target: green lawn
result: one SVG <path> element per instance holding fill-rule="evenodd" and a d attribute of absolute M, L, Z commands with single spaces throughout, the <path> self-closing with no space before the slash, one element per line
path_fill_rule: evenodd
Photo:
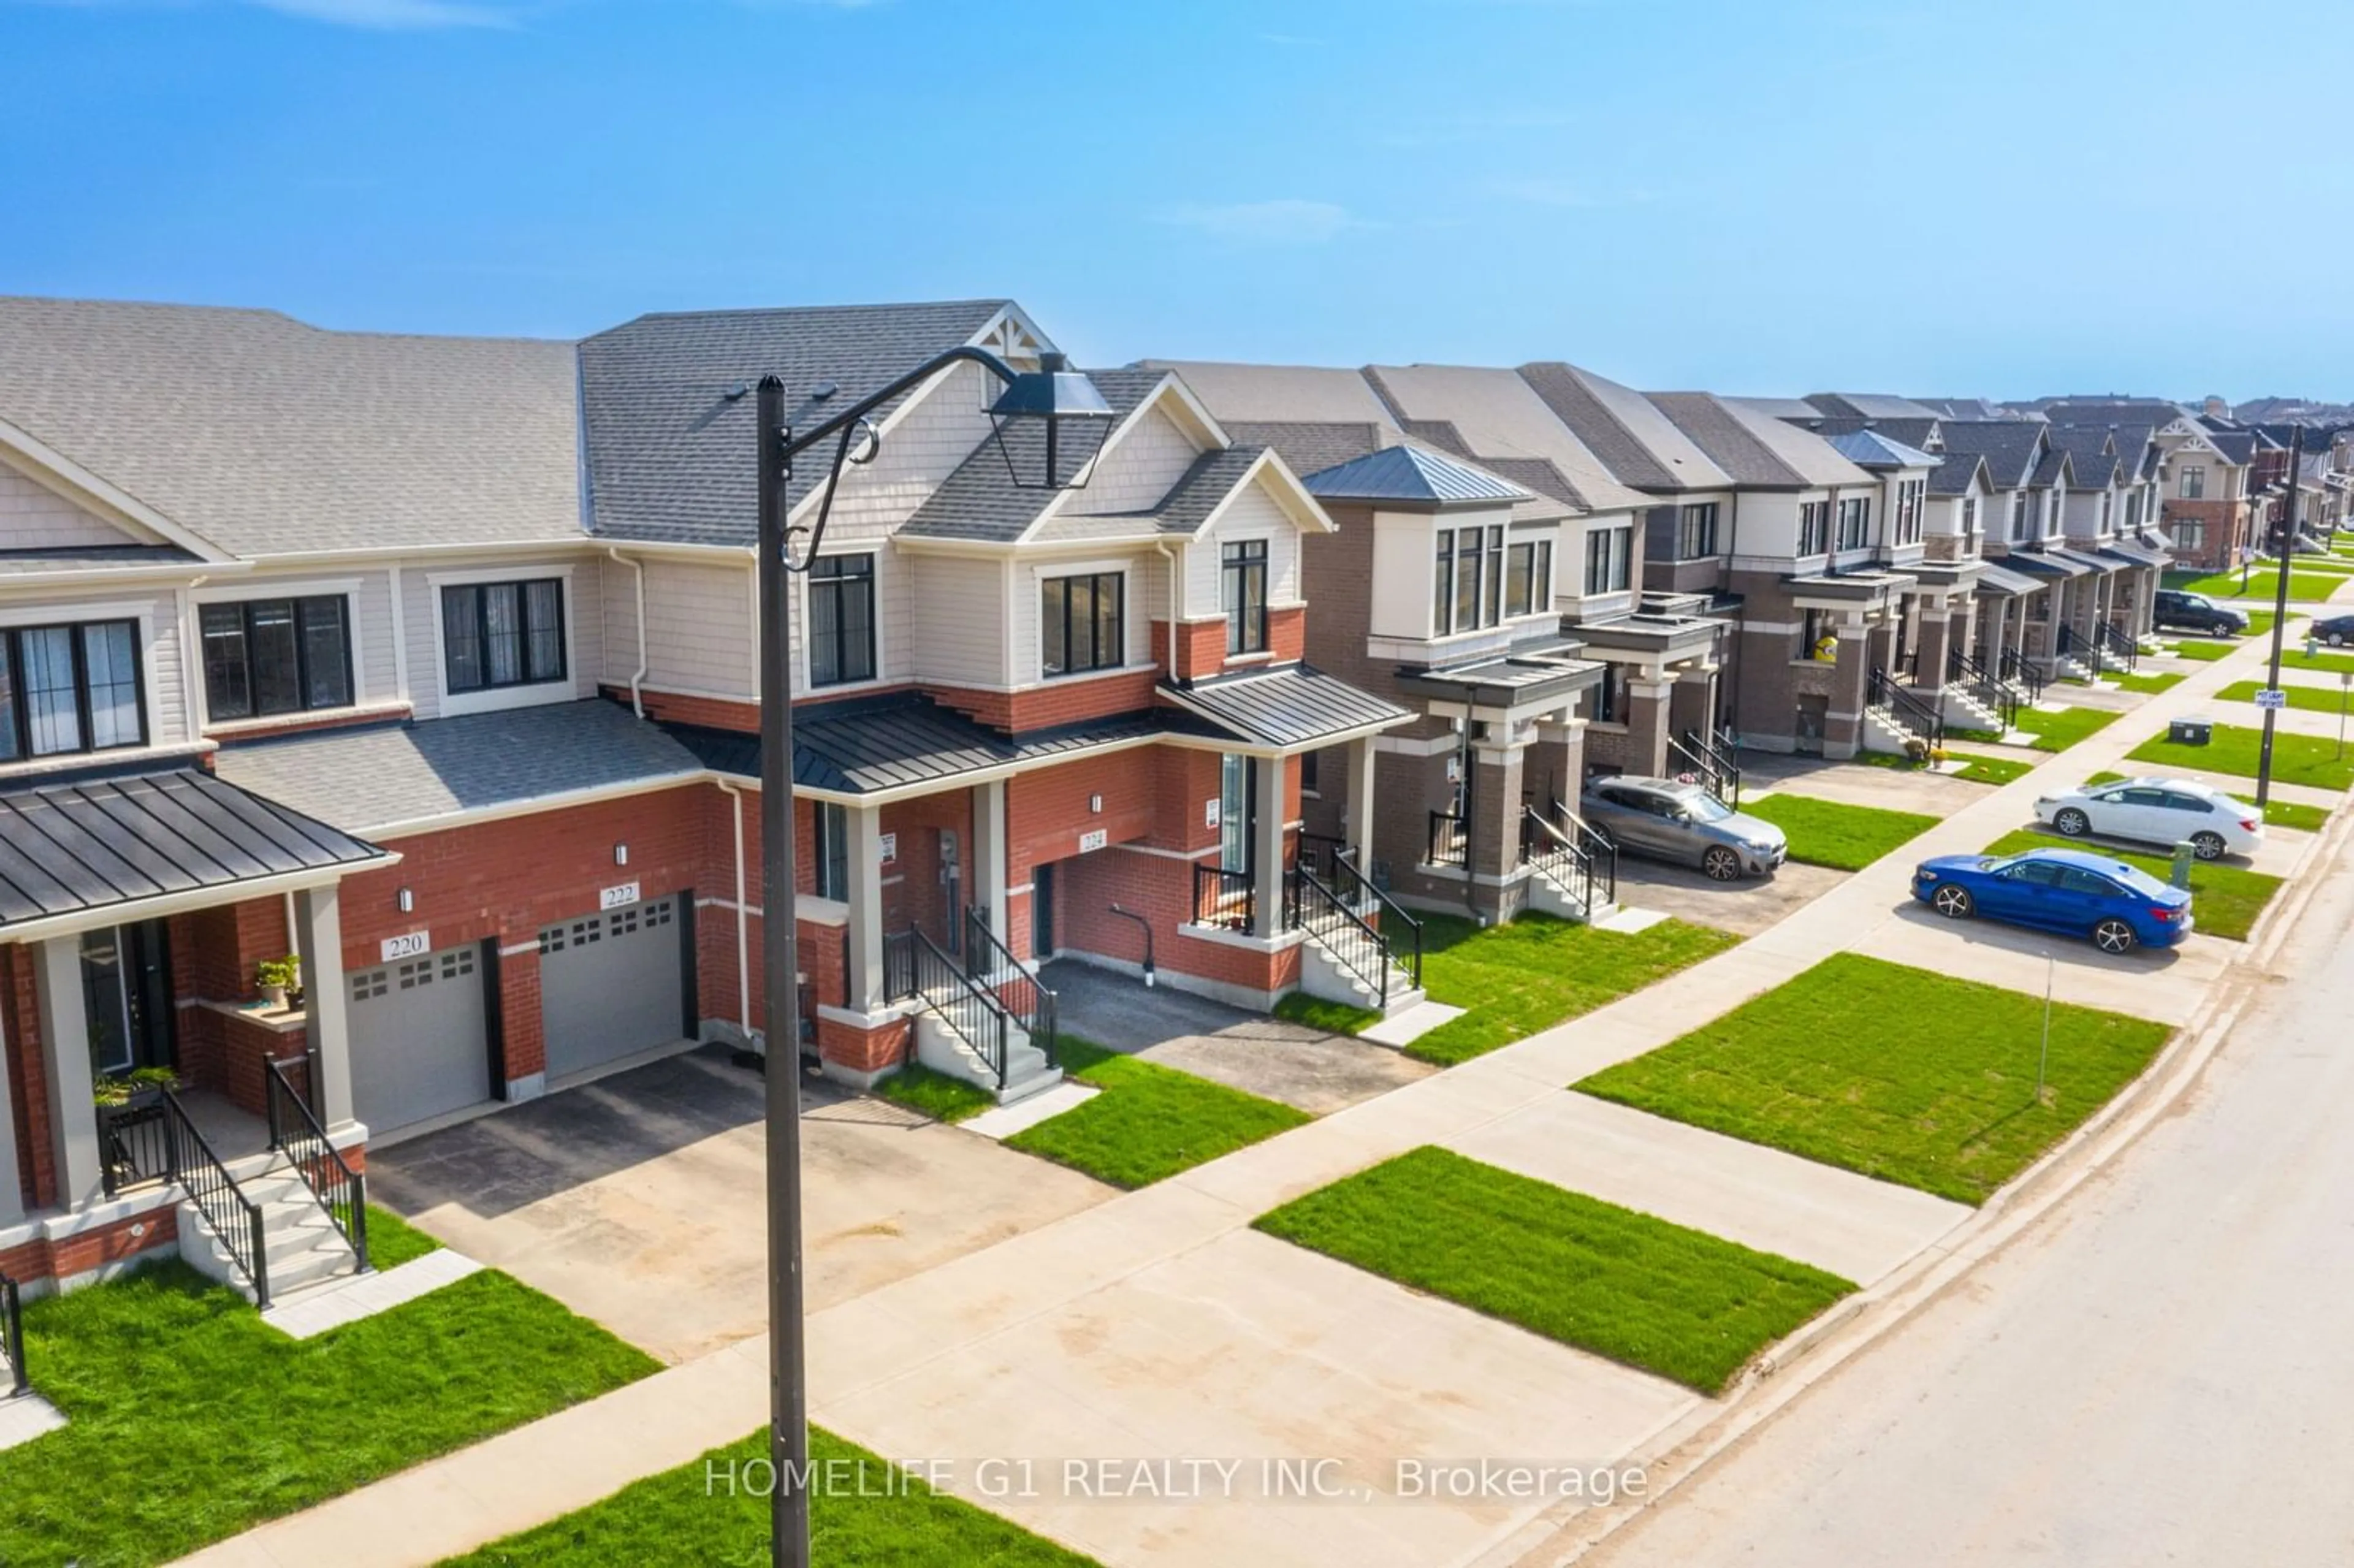
<path fill-rule="evenodd" d="M 380 1273 L 440 1249 L 440 1244 L 392 1213 L 370 1203 L 367 1209 L 366 1231 L 372 1267 Z"/>
<path fill-rule="evenodd" d="M 2179 745 L 2158 735 L 2128 753 L 2128 759 L 2154 763 L 2168 768 L 2256 777 L 2262 733 L 2259 728 L 2216 725 L 2206 747 Z M 2274 736 L 2273 778 L 2277 780 L 2338 792 L 2354 785 L 2354 757 L 2339 758 L 2333 739 L 2284 733 Z"/>
<path fill-rule="evenodd" d="M 2343 674 L 2354 672 L 2354 656 L 2340 652 L 2319 651 L 2308 655 L 2293 641 L 2284 651 L 2283 668 L 2311 672 Z"/>
<path fill-rule="evenodd" d="M 2330 813 L 2327 808 L 2274 800 L 2265 806 L 2264 821 L 2269 825 L 2307 832 L 2318 832 L 2325 825 Z M 2084 781 L 2086 788 L 2123 780 L 2127 775 L 2113 771 L 2100 771 L 2090 776 Z M 2253 809 L 2253 802 L 2243 797 L 2234 797 Z"/>
<path fill-rule="evenodd" d="M 266 1326 L 241 1298 L 173 1258 L 101 1285 L 29 1304 L 24 1312 L 28 1357 L 39 1391 L 69 1418 L 68 1426 L 0 1455 L 0 1563 L 109 1568 L 161 1563 L 629 1383 L 658 1369 L 652 1359 L 500 1272 L 482 1271 L 386 1312 L 302 1341 Z M 397 1255 L 410 1245 L 395 1221 L 379 1241 Z"/>
<path fill-rule="evenodd" d="M 2184 639 L 2170 645 L 2178 657 L 2203 662 L 2219 661 L 2237 651 L 2243 644 L 2235 641 Z"/>
<path fill-rule="evenodd" d="M 873 1093 L 895 1104 L 947 1123 L 959 1122 L 991 1107 L 996 1102 L 993 1094 L 963 1079 L 942 1074 L 912 1061 L 875 1085 Z"/>
<path fill-rule="evenodd" d="M 1800 795 L 1774 793 L 1744 804 L 1744 811 L 1784 829 L 1791 860 L 1848 871 L 1860 870 L 1938 823 L 1936 816 L 1834 802 Z"/>
<path fill-rule="evenodd" d="M 2245 941 L 2258 916 L 2284 884 L 2280 877 L 2221 863 L 2193 862 L 2190 883 L 2197 929 L 2201 933 L 2236 941 Z M 2009 833 L 1985 848 L 1988 855 L 2010 855 L 2031 849 L 2063 846 L 2095 849 L 2099 853 L 2136 865 L 2164 882 L 2171 878 L 2171 855 L 2119 849 L 2108 842 L 2090 844 L 2042 830 L 2028 829 Z"/>
<path fill-rule="evenodd" d="M 2335 715 L 2341 712 L 2341 705 L 2354 709 L 2354 692 L 2341 689 L 2299 685 L 2286 685 L 2281 688 L 2286 694 L 2286 704 L 2290 708 Z M 2259 681 L 2250 680 L 2228 684 L 2216 694 L 2220 700 L 2253 704 L 2263 683 Z"/>
<path fill-rule="evenodd" d="M 2006 784 L 2026 775 L 2036 765 L 2021 760 L 1951 752 L 1948 759 L 1965 764 L 1954 777 L 1971 782 L 1997 785 Z"/>
<path fill-rule="evenodd" d="M 1430 999 L 1468 1010 L 1405 1047 L 1408 1056 L 1449 1066 L 1499 1048 L 1616 1000 L 1736 944 L 1737 937 L 1671 918 L 1636 933 L 1611 932 L 1531 913 L 1501 927 L 1481 929 L 1462 916 L 1426 916 L 1424 987 Z"/>
<path fill-rule="evenodd" d="M 1764 1347 L 1797 1329 L 1856 1287 L 1834 1275 L 1437 1149 L 1422 1147 L 1285 1204 L 1255 1222 L 1259 1230 L 1535 1332 L 1715 1394 Z"/>
<path fill-rule="evenodd" d="M 2033 737 L 2027 743 L 2037 750 L 2053 752 L 2063 750 L 2112 724 L 2122 715 L 2117 712 L 2084 707 L 2068 707 L 2049 711 L 2021 707 L 2015 719 L 2016 727 Z"/>
<path fill-rule="evenodd" d="M 2242 574 L 2236 570 L 2190 577 L 2176 573 L 2166 574 L 2164 586 L 2218 599 L 2244 599 L 2272 601 L 2277 595 L 2277 572 L 2274 567 L 2259 566 L 2246 573 L 2246 589 L 2242 588 Z M 2292 570 L 2289 575 L 2289 598 L 2294 601 L 2324 601 L 2344 580 L 2333 573 Z"/>
<path fill-rule="evenodd" d="M 1968 1203 L 1981 1202 L 2141 1073 L 2169 1033 L 2161 1024 L 2073 1005 L 2053 1007 L 2046 1096 L 2034 1096 L 2043 998 L 1842 952 L 1660 1049 L 1602 1071 L 1573 1086 L 1603 1098 Z"/>
<path fill-rule="evenodd" d="M 1384 1019 L 1381 1012 L 1308 995 L 1305 991 L 1294 991 L 1280 999 L 1272 1012 L 1276 1017 L 1332 1033 L 1352 1035 Z"/>
<path fill-rule="evenodd" d="M 2129 673 L 2114 674 L 2109 677 L 2121 689 L 2140 694 L 2155 694 L 2163 692 L 2181 683 L 2188 676 L 2180 671 L 2147 673 Z"/>
<path fill-rule="evenodd" d="M 1057 1044 L 1065 1073 L 1104 1092 L 1003 1139 L 1006 1145 L 1067 1165 L 1123 1189 L 1141 1187 L 1311 1120 L 1296 1108 L 1066 1035 Z"/>
<path fill-rule="evenodd" d="M 446 1562 L 440 1568 L 748 1568 L 769 1562 L 770 1519 L 763 1469 L 748 1472 L 761 1489 L 741 1485 L 729 1496 L 725 1478 L 769 1457 L 766 1431 L 632 1485 L 589 1507 Z M 810 1493 L 811 1560 L 832 1568 L 1095 1568 L 1094 1561 L 1031 1533 L 978 1507 L 932 1489 L 877 1457 L 821 1429 L 811 1429 L 811 1457 L 822 1480 Z"/>

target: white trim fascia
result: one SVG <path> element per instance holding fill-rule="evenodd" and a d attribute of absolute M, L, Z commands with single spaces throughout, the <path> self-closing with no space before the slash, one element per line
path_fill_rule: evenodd
<path fill-rule="evenodd" d="M 81 570 L 0 576 L 0 597 L 14 598 L 35 595 L 53 595 L 60 589 L 139 585 L 184 586 L 190 581 L 251 571 L 249 563 L 237 562 L 216 564 L 198 560 L 153 566 L 134 565 Z"/>
<path fill-rule="evenodd" d="M 192 552 L 207 563 L 226 563 L 235 559 L 231 553 L 119 488 L 5 419 L 0 419 L 0 450 L 9 450 L 83 494 L 65 497 L 80 504 L 85 500 L 98 502 L 99 507 L 84 509 L 116 513 L 108 522 L 124 523 Z M 46 483 L 38 475 L 27 475 Z"/>
<path fill-rule="evenodd" d="M 189 591 L 194 603 L 246 602 L 258 597 L 322 597 L 339 595 L 356 597 L 366 585 L 362 577 L 316 578 L 255 576 L 240 577 L 238 582 L 216 588 L 192 588 Z"/>
<path fill-rule="evenodd" d="M 100 907 L 0 926 L 0 942 L 35 941 L 112 926 L 334 885 L 346 876 L 388 867 L 401 860 L 399 853 L 386 851 L 367 860 L 284 874 L 171 894 L 117 902 Z"/>

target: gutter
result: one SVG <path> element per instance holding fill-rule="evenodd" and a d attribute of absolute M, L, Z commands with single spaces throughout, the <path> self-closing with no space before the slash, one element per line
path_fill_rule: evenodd
<path fill-rule="evenodd" d="M 629 681 L 633 715 L 642 721 L 645 716 L 642 700 L 642 687 L 649 667 L 645 602 L 645 580 L 642 561 L 622 555 L 617 546 L 608 546 L 606 553 L 615 563 L 629 567 L 635 576 L 635 628 L 638 653 L 637 666 Z"/>
<path fill-rule="evenodd" d="M 1165 541 L 1156 538 L 1152 547 L 1168 564 L 1168 604 L 1166 660 L 1169 676 L 1173 683 L 1181 681 L 1178 665 L 1180 565 L 1178 556 Z"/>

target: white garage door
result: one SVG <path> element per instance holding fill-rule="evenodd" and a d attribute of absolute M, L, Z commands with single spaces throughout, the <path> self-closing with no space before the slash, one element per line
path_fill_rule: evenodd
<path fill-rule="evenodd" d="M 551 1079 L 599 1066 L 624 1055 L 680 1039 L 684 1033 L 684 954 L 678 898 L 673 897 L 570 920 L 545 928 L 540 935 L 542 1005 L 546 1070 Z"/>
<path fill-rule="evenodd" d="M 478 946 L 443 950 L 350 976 L 349 1033 L 354 1115 L 379 1133 L 482 1102 L 492 1096 L 484 976 Z"/>

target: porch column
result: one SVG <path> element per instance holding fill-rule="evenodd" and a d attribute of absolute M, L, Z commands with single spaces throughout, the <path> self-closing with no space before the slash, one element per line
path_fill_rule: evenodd
<path fill-rule="evenodd" d="M 975 787 L 972 792 L 974 904 L 982 910 L 991 930 L 1012 948 L 1006 905 L 1007 870 L 1006 843 L 1006 787 L 1002 779 Z"/>
<path fill-rule="evenodd" d="M 1287 808 L 1286 790 L 1288 760 L 1280 756 L 1251 759 L 1257 777 L 1257 816 L 1254 826 L 1256 936 L 1272 939 L 1282 931 Z"/>
<path fill-rule="evenodd" d="M 1525 747 L 1508 737 L 1519 726 L 1501 719 L 1491 724 L 1491 733 L 1507 736 L 1502 744 L 1479 744 L 1472 750 L 1476 775 L 1471 796 L 1476 821 L 1468 825 L 1472 839 L 1469 870 L 1476 879 L 1502 879 L 1518 867 L 1522 859 L 1522 790 Z M 1483 912 L 1502 919 L 1517 912 L 1517 906 L 1503 907 L 1498 892 L 1474 885 L 1472 900 Z"/>
<path fill-rule="evenodd" d="M 1880 620 L 1867 626 L 1870 664 L 1873 667 L 1887 670 L 1893 676 L 1896 674 L 1899 651 L 1897 643 L 1898 629 L 1895 607 L 1892 604 L 1882 609 Z"/>
<path fill-rule="evenodd" d="M 1859 615 L 1850 614 L 1835 627 L 1837 648 L 1831 691 L 1826 713 L 1824 756 L 1829 759 L 1852 758 L 1861 748 L 1862 717 L 1868 695 L 1871 629 Z"/>
<path fill-rule="evenodd" d="M 52 1108 L 59 1203 L 69 1209 L 96 1200 L 102 1192 L 101 1153 L 92 1094 L 93 1085 L 79 935 L 48 938 L 38 945 L 37 964 L 39 1021 Z"/>
<path fill-rule="evenodd" d="M 1668 772 L 1669 705 L 1674 683 L 1672 679 L 1630 677 L 1627 683 L 1628 706 L 1627 773 L 1658 778 Z"/>
<path fill-rule="evenodd" d="M 1360 873 L 1369 878 L 1373 875 L 1373 817 L 1375 807 L 1375 737 L 1367 735 L 1349 743 L 1345 752 L 1347 772 L 1343 839 Z"/>
<path fill-rule="evenodd" d="M 1950 608 L 1942 600 L 1933 605 L 1925 603 L 1920 608 L 1918 621 L 1919 636 L 1916 685 L 1925 691 L 1935 692 L 1941 690 L 1946 682 L 1952 630 Z"/>
<path fill-rule="evenodd" d="M 314 1054 L 316 1079 L 313 1086 L 313 1108 L 326 1128 L 337 1129 L 354 1119 L 352 1083 L 338 887 L 331 885 L 296 893 L 294 935 L 305 992 L 310 1044 Z"/>
<path fill-rule="evenodd" d="M 1575 811 L 1582 789 L 1586 721 L 1569 710 L 1560 716 L 1539 722 L 1536 744 L 1523 764 L 1523 780 L 1536 796 L 1535 802 L 1549 816 L 1551 802 L 1556 800 Z"/>
<path fill-rule="evenodd" d="M 1672 735 L 1679 739 L 1692 731 L 1712 739 L 1715 733 L 1715 665 L 1702 662 L 1674 670 L 1669 714 Z"/>
<path fill-rule="evenodd" d="M 868 1014 L 880 1005 L 884 991 L 881 869 L 880 807 L 846 807 L 844 813 L 848 832 L 849 888 L 845 987 L 847 1010 Z"/>
<path fill-rule="evenodd" d="M 6 1065 L 5 1018 L 0 1018 L 0 1227 L 22 1219 L 27 1210 L 19 1168 L 13 1105 L 14 1085 Z"/>

